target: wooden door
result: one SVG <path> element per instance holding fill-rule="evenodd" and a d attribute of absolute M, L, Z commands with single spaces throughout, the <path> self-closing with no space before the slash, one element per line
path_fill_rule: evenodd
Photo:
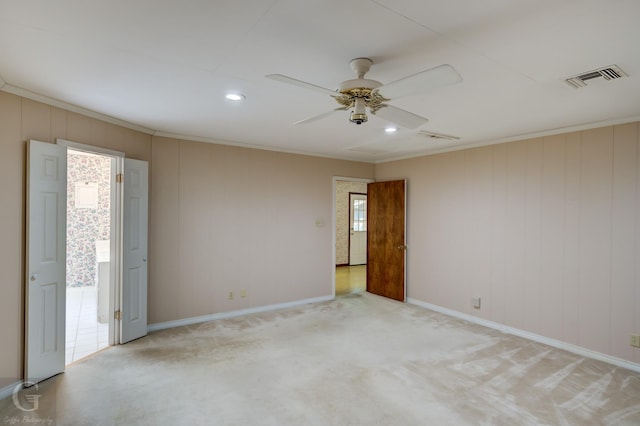
<path fill-rule="evenodd" d="M 27 228 L 25 349 L 25 384 L 32 385 L 64 371 L 65 363 L 66 251 L 67 156 L 65 147 L 31 140 L 28 145 L 27 182 Z"/>
<path fill-rule="evenodd" d="M 367 192 L 368 204 L 367 272 L 367 291 L 371 293 L 401 301 L 405 301 L 406 294 L 405 287 L 405 256 L 406 252 L 405 227 L 405 180 L 369 183 Z"/>

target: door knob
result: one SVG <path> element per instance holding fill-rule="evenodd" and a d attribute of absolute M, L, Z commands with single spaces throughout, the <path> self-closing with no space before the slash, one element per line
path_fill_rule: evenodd
<path fill-rule="evenodd" d="M 407 246 L 405 245 L 399 245 L 397 248 L 400 250 L 406 250 L 407 248 Z"/>
<path fill-rule="evenodd" d="M 39 274 L 32 274 L 30 278 L 30 281 L 35 281 L 37 279 L 38 275 Z"/>

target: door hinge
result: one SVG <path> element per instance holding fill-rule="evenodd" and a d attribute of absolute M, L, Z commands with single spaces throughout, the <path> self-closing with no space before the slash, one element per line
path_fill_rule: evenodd
<path fill-rule="evenodd" d="M 116 310 L 114 314 L 115 314 L 115 318 L 116 320 L 120 320 L 122 319 L 122 315 L 120 310 Z"/>
<path fill-rule="evenodd" d="M 118 183 L 122 183 L 123 181 L 123 175 L 124 174 L 120 173 L 116 175 L 116 182 Z"/>

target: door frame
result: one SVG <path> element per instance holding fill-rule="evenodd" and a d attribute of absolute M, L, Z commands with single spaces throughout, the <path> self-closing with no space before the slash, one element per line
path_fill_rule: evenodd
<path fill-rule="evenodd" d="M 117 175 L 123 173 L 124 165 L 125 153 L 118 151 L 83 144 L 62 139 L 56 139 L 56 144 L 60 145 L 72 150 L 111 157 L 112 166 L 111 169 L 111 208 L 110 245 L 109 312 L 114 312 L 120 309 L 121 267 L 122 269 L 120 252 L 122 233 L 122 213 L 122 185 L 115 184 Z M 117 344 L 120 340 L 120 330 L 115 321 L 115 315 L 109 315 L 109 336 L 108 341 L 109 347 Z"/>
<path fill-rule="evenodd" d="M 332 246 L 331 269 L 332 293 L 334 300 L 336 295 L 336 261 L 336 244 L 337 238 L 336 231 L 337 221 L 336 216 L 337 202 L 336 198 L 337 186 L 337 182 L 340 181 L 357 182 L 366 183 L 375 182 L 375 179 L 371 178 L 360 178 L 337 176 L 333 176 L 332 181 Z"/>

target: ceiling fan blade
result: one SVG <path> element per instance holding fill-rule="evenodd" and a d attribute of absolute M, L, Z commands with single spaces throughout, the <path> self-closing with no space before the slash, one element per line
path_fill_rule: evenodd
<path fill-rule="evenodd" d="M 405 96 L 411 95 L 461 82 L 462 78 L 452 66 L 447 64 L 444 64 L 439 66 L 417 73 L 389 83 L 377 89 L 378 93 L 388 100 L 395 99 Z"/>
<path fill-rule="evenodd" d="M 349 109 L 345 107 L 339 107 L 324 113 L 310 117 L 294 123 L 295 125 L 302 124 L 307 124 L 321 119 L 329 116 L 334 113 L 338 111 L 345 111 Z"/>
<path fill-rule="evenodd" d="M 304 88 L 318 92 L 330 95 L 339 95 L 339 93 L 335 91 L 319 86 L 299 80 L 280 74 L 270 74 L 265 76 L 267 78 L 284 83 L 295 86 Z"/>
<path fill-rule="evenodd" d="M 385 105 L 373 114 L 390 121 L 400 126 L 410 129 L 415 129 L 427 123 L 428 119 L 399 108 L 389 105 Z"/>

